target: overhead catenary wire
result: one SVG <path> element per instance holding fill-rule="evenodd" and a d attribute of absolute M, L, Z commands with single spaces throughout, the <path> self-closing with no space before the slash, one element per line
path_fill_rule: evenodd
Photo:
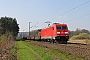
<path fill-rule="evenodd" d="M 46 21 L 43 23 L 41 24 L 43 24 L 47 21 L 45 20 L 47 19 L 54 14 L 61 9 L 62 9 L 69 4 L 72 0 L 69 1 L 60 8 L 54 12 L 46 18 L 44 20 Z M 48 22 L 53 23 L 51 21 Z"/>
<path fill-rule="evenodd" d="M 36 26 L 38 23 L 38 22 L 32 26 L 31 25 L 31 29 L 33 27 L 38 27 Z"/>
<path fill-rule="evenodd" d="M 81 18 L 85 17 L 90 15 L 90 14 L 87 14 L 82 16 L 72 19 L 71 19 L 65 22 L 68 22 Z"/>
<path fill-rule="evenodd" d="M 75 7 L 74 8 L 75 4 L 72 9 L 69 10 L 58 16 L 59 17 L 64 15 L 80 7 L 90 2 L 90 0 L 89 0 L 85 2 Z M 68 21 L 65 22 L 67 22 L 75 20 L 81 18 L 85 17 L 89 15 L 90 15 L 90 14 L 86 14 L 86 15 L 81 16 L 74 19 L 72 19 Z M 56 18 L 52 18 L 51 20 L 47 20 L 51 22 L 52 21 L 58 17 L 54 17 Z M 53 15 L 55 13 L 54 11 Z M 64 4 L 64 6 L 65 6 L 65 5 Z M 56 12 L 57 12 L 57 11 L 56 10 Z M 46 17 L 46 19 L 47 19 L 47 18 Z"/>
<path fill-rule="evenodd" d="M 59 17 L 64 15 L 80 7 L 90 2 L 90 0 L 87 1 L 73 8 L 62 14 L 58 16 Z M 54 18 L 50 19 L 53 20 L 57 18 L 57 17 Z M 49 21 L 50 21 L 51 20 L 49 20 Z"/>
<path fill-rule="evenodd" d="M 62 9 L 69 4 L 72 0 L 71 0 L 68 2 L 60 8 L 54 12 L 46 18 L 45 17 L 45 21 L 47 19 L 54 14 L 61 9 Z"/>
<path fill-rule="evenodd" d="M 89 8 L 89 6 L 90 4 L 88 4 L 84 6 L 83 7 L 76 10 L 75 10 L 69 14 L 68 13 L 68 17 L 69 15 L 73 15 L 73 13 L 77 13 L 75 12 L 80 11 L 79 13 L 83 11 L 80 10 L 86 11 L 84 9 Z M 87 9 L 87 10 L 88 10 L 89 9 Z"/>

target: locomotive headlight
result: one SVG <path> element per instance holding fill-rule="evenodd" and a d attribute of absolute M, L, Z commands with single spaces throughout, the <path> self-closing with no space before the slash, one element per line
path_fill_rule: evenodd
<path fill-rule="evenodd" d="M 68 34 L 68 32 L 65 32 L 65 34 Z"/>
<path fill-rule="evenodd" d="M 57 34 L 60 34 L 60 32 L 57 32 Z"/>

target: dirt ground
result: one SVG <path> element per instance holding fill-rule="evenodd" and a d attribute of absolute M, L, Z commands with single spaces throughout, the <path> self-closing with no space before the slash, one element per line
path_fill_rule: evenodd
<path fill-rule="evenodd" d="M 75 43 L 79 43 L 86 44 L 90 44 L 90 40 L 70 40 L 67 42 Z"/>
<path fill-rule="evenodd" d="M 90 44 L 86 44 L 76 43 L 70 43 L 70 42 L 67 44 L 56 44 L 58 43 L 53 44 L 48 42 L 44 42 L 32 41 L 28 41 L 34 43 L 40 46 L 47 47 L 45 48 L 57 49 L 62 50 L 60 51 L 71 53 L 77 56 L 81 56 L 84 57 L 89 60 L 90 58 Z"/>

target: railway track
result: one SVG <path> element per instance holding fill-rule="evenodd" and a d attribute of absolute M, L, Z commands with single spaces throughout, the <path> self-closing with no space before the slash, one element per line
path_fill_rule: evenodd
<path fill-rule="evenodd" d="M 89 60 L 90 58 L 90 45 L 81 44 L 77 43 L 73 43 L 61 44 L 56 44 L 58 43 L 52 44 L 48 42 L 44 42 L 34 41 L 29 41 L 36 44 L 40 46 L 41 46 L 52 49 L 58 49 L 64 52 L 72 53 L 73 54 L 77 56 L 81 56 L 84 57 Z"/>

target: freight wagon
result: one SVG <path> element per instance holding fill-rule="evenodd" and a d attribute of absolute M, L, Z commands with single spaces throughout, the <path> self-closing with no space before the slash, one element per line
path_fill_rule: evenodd
<path fill-rule="evenodd" d="M 41 30 L 41 40 L 47 41 L 51 41 L 49 42 L 53 43 L 51 42 L 55 43 L 53 42 L 62 43 L 67 43 L 67 42 L 69 38 L 69 33 L 67 24 L 63 24 L 55 23 L 53 25 L 47 28 Z"/>

